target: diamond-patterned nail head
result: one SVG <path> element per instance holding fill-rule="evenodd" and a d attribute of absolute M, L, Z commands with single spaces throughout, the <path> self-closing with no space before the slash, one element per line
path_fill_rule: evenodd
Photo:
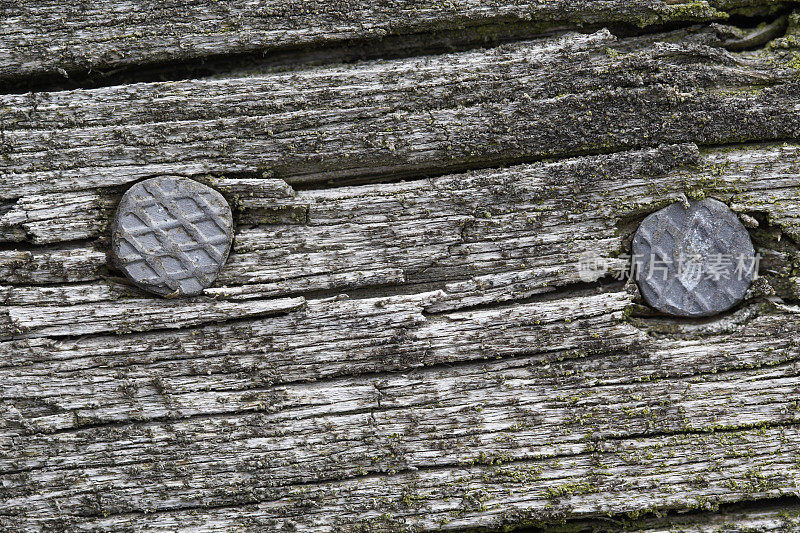
<path fill-rule="evenodd" d="M 112 229 L 112 253 L 117 267 L 138 286 L 148 291 L 168 297 L 197 295 L 213 283 L 227 259 L 233 237 L 233 224 L 230 206 L 220 193 L 207 186 L 184 177 L 164 176 L 142 181 L 131 187 L 123 196 L 117 209 Z"/>
<path fill-rule="evenodd" d="M 690 202 L 688 208 L 681 203 L 675 203 L 646 217 L 635 234 L 632 245 L 633 273 L 644 299 L 655 309 L 673 315 L 691 317 L 710 316 L 730 309 L 741 301 L 757 273 L 758 262 L 748 232 L 733 212 L 722 202 L 712 199 Z"/>

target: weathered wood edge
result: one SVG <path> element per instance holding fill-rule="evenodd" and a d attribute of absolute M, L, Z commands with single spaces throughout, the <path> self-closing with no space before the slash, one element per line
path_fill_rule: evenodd
<path fill-rule="evenodd" d="M 650 36 L 618 40 L 605 31 L 589 35 L 574 34 L 478 52 L 311 69 L 242 79 L 141 84 L 92 90 L 0 96 L 0 122 L 4 180 L 0 185 L 0 198 L 10 200 L 29 195 L 122 186 L 144 177 L 168 173 L 191 176 L 213 173 L 238 177 L 276 177 L 299 183 L 414 177 L 588 153 L 602 153 L 665 143 L 695 142 L 702 145 L 792 139 L 800 128 L 794 108 L 799 85 L 790 50 L 774 44 L 769 50 L 734 54 L 721 49 L 713 31 L 668 34 L 654 43 Z"/>
<path fill-rule="evenodd" d="M 759 532 L 763 533 L 776 532 L 787 532 L 792 533 L 800 530 L 800 502 L 794 498 L 783 498 L 771 501 L 750 503 L 743 506 L 718 509 L 714 512 L 701 513 L 687 516 L 674 516 L 661 521 L 663 525 L 657 526 L 646 526 L 640 530 L 647 533 L 714 533 L 722 531 L 733 533 Z"/>
<path fill-rule="evenodd" d="M 800 146 L 783 143 L 699 151 L 695 145 L 679 145 L 452 175 L 428 180 L 293 192 L 282 180 L 211 180 L 238 205 L 237 228 L 233 252 L 217 283 L 205 293 L 217 300 L 243 301 L 239 313 L 229 304 L 229 318 L 246 317 L 247 301 L 331 291 L 378 290 L 389 285 L 410 290 L 444 289 L 445 295 L 425 309 L 434 312 L 532 297 L 580 283 L 625 274 L 627 243 L 638 219 L 661 206 L 690 197 L 716 196 L 745 218 L 763 260 L 762 273 L 775 293 L 792 301 L 798 297 L 797 277 L 793 274 L 797 253 L 790 239 L 798 240 L 798 186 L 794 177 L 800 168 Z M 158 329 L 162 320 L 172 317 L 172 306 L 152 306 L 144 294 L 114 276 L 103 251 L 110 210 L 98 214 L 89 204 L 72 218 L 86 221 L 76 226 L 90 228 L 94 243 L 0 252 L 0 293 L 6 306 L 7 326 L 0 325 L 0 335 L 34 335 L 46 325 L 53 334 L 69 334 L 75 316 L 89 311 L 103 316 L 120 301 L 132 312 L 146 310 L 149 320 L 128 320 L 124 314 L 82 324 L 82 333 Z M 19 227 L 28 235 L 48 236 L 74 235 L 74 228 L 46 218 L 9 227 L 7 235 Z M 608 263 L 587 277 L 578 266 L 587 253 Z M 213 301 L 185 303 L 186 307 L 205 305 L 211 316 L 220 316 Z M 45 306 L 46 322 L 24 306 Z M 40 203 L 55 205 L 58 194 L 37 197 Z"/>
<path fill-rule="evenodd" d="M 413 37 L 435 42 L 437 33 L 445 33 L 450 43 L 480 43 L 508 36 L 521 38 L 552 30 L 588 26 L 627 25 L 639 28 L 675 23 L 704 22 L 727 19 L 730 14 L 763 14 L 780 8 L 784 3 L 764 0 L 719 0 L 683 2 L 663 2 L 652 0 L 620 1 L 563 0 L 548 3 L 508 0 L 488 5 L 460 0 L 448 3 L 411 1 L 379 2 L 367 0 L 340 2 L 331 5 L 305 1 L 292 3 L 264 0 L 256 3 L 240 1 L 201 1 L 177 4 L 149 5 L 144 9 L 109 0 L 72 6 L 46 0 L 3 4 L 0 15 L 4 20 L 0 33 L 0 83 L 26 78 L 69 81 L 69 77 L 130 67 L 202 60 L 208 58 L 245 54 L 264 55 L 287 49 L 331 47 L 344 42 L 365 41 L 375 44 L 394 36 Z M 391 47 L 402 48 L 409 45 L 398 40 Z"/>
<path fill-rule="evenodd" d="M 774 498 L 797 490 L 796 458 L 792 448 L 798 441 L 797 427 L 692 435 L 666 436 L 599 443 L 592 452 L 570 460 L 560 457 L 506 463 L 493 466 L 478 465 L 446 469 L 425 469 L 325 483 L 312 483 L 299 488 L 273 487 L 255 461 L 246 476 L 221 469 L 217 478 L 248 480 L 252 486 L 245 490 L 227 489 L 232 505 L 211 505 L 205 510 L 197 503 L 209 500 L 209 491 L 197 491 L 192 487 L 212 481 L 200 470 L 178 468 L 183 482 L 174 487 L 175 492 L 196 492 L 196 500 L 183 496 L 187 508 L 116 514 L 102 518 L 116 504 L 126 504 L 116 493 L 117 481 L 88 483 L 88 498 L 82 498 L 83 518 L 30 518 L 21 522 L 28 525 L 71 527 L 78 531 L 124 531 L 146 526 L 151 531 L 189 531 L 196 527 L 213 532 L 234 527 L 278 529 L 286 527 L 324 531 L 346 530 L 395 531 L 436 530 L 456 531 L 468 527 L 492 527 L 538 519 L 557 521 L 566 516 L 578 517 L 655 508 L 668 509 L 678 506 L 707 507 L 709 498 L 697 492 L 699 487 L 716 494 L 712 502 L 725 503 L 745 496 L 752 498 Z M 124 477 L 127 483 L 146 475 L 158 479 L 167 472 L 127 468 Z M 151 490 L 127 490 L 127 503 L 140 498 L 140 506 L 158 498 Z M 89 479 L 101 479 L 108 469 L 100 468 L 87 472 Z M 76 478 L 62 476 L 72 482 L 82 483 Z M 28 500 L 36 510 L 35 497 Z"/>

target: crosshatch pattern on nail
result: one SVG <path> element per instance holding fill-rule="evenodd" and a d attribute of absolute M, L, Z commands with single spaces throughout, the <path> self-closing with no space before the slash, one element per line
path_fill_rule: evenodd
<path fill-rule="evenodd" d="M 165 296 L 196 295 L 213 282 L 227 259 L 232 239 L 232 214 L 229 206 L 220 193 L 204 185 L 183 177 L 159 177 L 146 180 L 135 185 L 125 193 L 118 208 L 112 234 L 112 248 L 117 266 L 137 285 L 149 291 Z"/>
<path fill-rule="evenodd" d="M 632 247 L 636 281 L 647 303 L 659 311 L 681 316 L 708 316 L 728 310 L 742 300 L 755 275 L 756 256 L 749 234 L 733 212 L 722 202 L 712 199 L 691 202 L 688 208 L 679 202 L 647 216 L 634 236 Z M 734 258 L 722 262 L 714 258 Z M 743 270 L 742 264 L 752 266 Z"/>

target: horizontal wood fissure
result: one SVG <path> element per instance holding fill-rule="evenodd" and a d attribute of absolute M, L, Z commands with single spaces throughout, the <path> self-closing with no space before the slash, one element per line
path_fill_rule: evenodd
<path fill-rule="evenodd" d="M 790 496 L 721 507 L 715 510 L 646 520 L 640 520 L 637 531 L 648 533 L 715 533 L 721 531 L 756 531 L 762 533 L 781 533 L 800 529 L 800 499 Z M 632 526 L 624 531 L 636 529 Z"/>
<path fill-rule="evenodd" d="M 196 176 L 208 173 L 266 173 L 295 182 L 412 176 L 591 152 L 610 152 L 647 145 L 687 142 L 706 144 L 792 138 L 797 135 L 796 74 L 778 48 L 765 55 L 727 52 L 715 46 L 719 41 L 711 31 L 675 32 L 654 43 L 652 36 L 618 40 L 604 30 L 590 35 L 573 34 L 481 51 L 420 58 L 318 68 L 237 79 L 140 84 L 91 90 L 1 96 L 0 105 L 4 181 L 0 185 L 0 198 L 11 199 L 51 192 L 72 192 L 124 185 L 147 176 L 168 173 Z"/>
<path fill-rule="evenodd" d="M 800 241 L 797 174 L 800 170 L 800 146 L 786 143 L 779 145 L 745 146 L 699 152 L 695 145 L 681 145 L 481 171 L 410 182 L 302 191 L 294 191 L 281 180 L 206 179 L 227 194 L 239 213 L 233 251 L 216 284 L 205 293 L 218 299 L 237 301 L 384 286 L 438 285 L 447 295 L 428 305 L 428 313 L 529 298 L 583 281 L 577 263 L 590 252 L 607 261 L 609 266 L 595 275 L 621 275 L 626 267 L 627 243 L 636 220 L 655 209 L 688 196 L 714 196 L 727 203 L 740 214 L 761 216 L 763 225 L 750 231 L 764 260 L 762 271 L 784 298 L 798 299 L 797 279 L 792 274 L 798 253 L 791 240 Z M 96 312 L 123 297 L 142 298 L 144 294 L 108 278 L 108 259 L 103 251 L 110 212 L 91 221 L 94 244 L 63 249 L 57 244 L 20 251 L 0 251 L 0 292 L 9 306 L 5 313 L 29 314 L 18 306 L 59 306 L 57 313 Z M 25 225 L 25 231 L 58 238 L 60 231 L 73 238 L 74 230 L 46 222 L 45 226 Z M 124 332 L 122 316 L 105 327 Z M 75 284 L 42 288 L 31 284 L 65 282 Z M 302 213 L 302 217 L 284 218 L 279 213 Z M 95 217 L 95 211 L 86 209 L 86 220 Z M 7 336 L 17 329 L 6 327 Z"/>
<path fill-rule="evenodd" d="M 469 478 L 492 475 L 498 462 L 545 461 L 552 456 L 569 465 L 599 448 L 618 450 L 620 439 L 674 431 L 679 435 L 655 439 L 692 439 L 682 431 L 711 431 L 703 440 L 728 439 L 713 432 L 721 428 L 797 423 L 797 310 L 758 312 L 733 333 L 655 340 L 621 319 L 629 294 L 614 293 L 497 310 L 459 312 L 427 320 L 418 315 L 396 335 L 397 305 L 424 306 L 421 300 L 406 296 L 368 302 L 336 299 L 307 305 L 305 313 L 318 308 L 329 320 L 291 315 L 265 320 L 267 337 L 253 335 L 258 330 L 204 326 L 198 334 L 180 330 L 173 335 L 143 334 L 129 340 L 140 348 L 139 355 L 124 343 L 104 343 L 101 338 L 68 341 L 26 340 L 6 344 L 10 354 L 29 358 L 2 369 L 5 444 L 0 444 L 0 468 L 7 469 L 4 513 L 46 517 L 56 504 L 66 514 L 122 513 L 142 508 L 161 510 L 192 503 L 201 493 L 171 486 L 176 478 L 204 486 L 198 508 L 209 505 L 208 490 L 216 495 L 213 505 L 233 505 L 283 494 L 279 487 L 297 485 L 290 494 L 313 492 L 350 476 L 362 492 L 365 474 L 485 464 Z M 575 491 L 583 496 L 569 496 L 571 517 L 617 505 L 611 475 L 585 493 L 586 476 L 549 485 L 529 476 L 524 485 L 544 493 L 519 505 L 541 518 L 549 515 L 539 505 Z M 762 458 L 731 451 L 729 439 L 719 444 L 733 456 L 718 483 L 759 483 L 796 474 L 796 463 L 775 463 L 785 442 L 763 437 L 765 430 L 753 430 L 753 440 L 774 448 Z M 366 363 L 372 371 L 402 368 L 404 373 L 263 388 L 276 373 L 279 353 L 300 373 L 289 380 L 313 379 L 321 355 L 336 352 L 347 373 Z M 738 490 L 721 491 L 690 464 L 711 459 L 694 452 L 681 464 L 693 490 L 672 502 L 679 507 L 696 503 L 699 493 L 715 502 L 741 498 Z M 515 356 L 494 362 L 411 370 L 413 359 L 427 363 Z M 626 471 L 620 477 L 652 488 L 637 493 L 659 509 L 666 505 L 644 496 L 664 485 Z M 496 525 L 500 519 L 481 505 L 471 519 Z M 361 323 L 365 335 L 341 322 L 351 304 L 353 319 Z M 407 482 L 381 477 L 388 490 L 408 491 Z M 358 521 L 373 510 L 372 503 L 351 504 Z M 236 338 L 253 343 L 253 358 L 237 350 Z M 508 501 L 519 489 L 503 483 L 497 497 Z M 151 490 L 162 482 L 169 486 L 170 500 L 163 500 Z M 406 518 L 431 528 L 433 512 Z M 311 528 L 316 522 L 313 513 L 300 523 Z M 738 467 L 750 471 L 741 481 L 734 472 Z M 69 493 L 48 494 L 70 483 Z M 310 367 L 296 357 L 311 353 Z M 101 472 L 108 481 L 99 488 L 96 481 Z M 294 515 L 289 506 L 275 517 Z M 445 471 L 443 480 L 464 474 Z M 673 445 L 661 443 L 654 448 L 672 450 Z M 219 338 L 225 339 L 226 350 L 219 352 Z M 206 356 L 201 345 L 207 342 L 211 351 Z M 643 508 L 635 497 L 631 509 Z M 87 503 L 93 492 L 101 499 Z M 544 470 L 552 475 L 555 462 Z"/>
<path fill-rule="evenodd" d="M 131 531 L 253 530 L 422 531 L 551 524 L 614 515 L 704 509 L 720 503 L 798 495 L 800 429 L 799 340 L 800 153 L 794 15 L 787 34 L 754 52 L 725 51 L 726 29 L 708 26 L 621 39 L 608 32 L 568 33 L 488 50 L 262 73 L 253 77 L 138 84 L 98 89 L 0 96 L 0 479 L 0 528 L 14 530 Z M 761 276 L 741 306 L 720 316 L 694 321 L 655 316 L 641 305 L 634 285 L 610 280 L 625 265 L 631 234 L 645 215 L 674 201 L 718 197 L 742 217 L 762 258 Z M 124 283 L 106 257 L 109 220 L 123 190 L 137 179 L 160 174 L 188 175 L 222 190 L 235 210 L 236 232 L 232 255 L 215 285 L 200 298 L 157 300 Z M 526 18 L 531 26 L 576 16 L 588 24 L 657 12 L 662 21 L 709 20 L 757 2 L 662 4 L 602 2 L 567 0 L 556 4 L 500 3 L 486 17 Z M 304 34 L 300 26 L 279 36 L 265 29 L 259 47 L 349 39 L 345 34 Z M 109 62 L 108 49 L 125 50 L 115 31 L 146 23 L 135 10 L 107 28 L 112 37 L 82 64 Z M 400 33 L 456 20 L 421 7 L 386 30 Z M 57 27 L 108 7 L 70 9 L 52 28 L 54 43 L 69 47 L 70 35 Z M 34 47 L 20 51 L 32 73 L 65 66 L 65 57 L 44 60 Z M 187 26 L 153 48 L 129 49 L 130 62 L 166 53 Z M 581 277 L 576 263 L 589 252 L 609 263 L 591 279 Z M 220 46 L 212 9 L 208 36 L 188 43 L 184 58 L 206 53 L 191 42 Z M 299 25 L 322 16 L 329 30 L 343 21 L 325 10 L 295 14 Z M 775 513 L 740 517 L 742 524 L 778 528 Z M 467 25 L 482 17 L 479 4 L 455 4 Z M 238 53 L 252 44 L 230 41 L 220 53 Z M 176 17 L 205 6 L 201 0 L 177 7 Z M 14 9 L 53 9 L 44 1 Z"/>
<path fill-rule="evenodd" d="M 508 32 L 512 35 L 523 36 L 559 28 L 622 24 L 637 27 L 675 23 L 703 22 L 728 18 L 729 12 L 770 13 L 776 4 L 765 0 L 714 0 L 688 3 L 647 0 L 619 1 L 563 0 L 545 3 L 522 0 L 506 0 L 489 5 L 463 0 L 446 3 L 407 1 L 378 2 L 371 0 L 322 4 L 306 1 L 289 4 L 273 0 L 213 2 L 209 0 L 141 6 L 106 0 L 90 5 L 68 6 L 48 0 L 35 1 L 1 6 L 5 23 L 0 31 L 0 81 L 6 82 L 28 78 L 35 80 L 47 76 L 69 83 L 70 75 L 158 64 L 180 63 L 240 54 L 267 55 L 281 50 L 336 46 L 344 42 L 363 41 L 377 44 L 391 36 L 425 35 L 428 41 L 436 42 L 437 33 L 459 32 L 457 42 L 481 43 Z"/>

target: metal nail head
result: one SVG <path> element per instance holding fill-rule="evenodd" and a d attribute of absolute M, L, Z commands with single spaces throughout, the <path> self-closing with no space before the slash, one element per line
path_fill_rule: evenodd
<path fill-rule="evenodd" d="M 162 176 L 139 182 L 125 192 L 117 209 L 112 228 L 112 252 L 115 264 L 133 283 L 145 290 L 162 296 L 173 297 L 197 295 L 214 282 L 227 259 L 233 238 L 233 225 L 231 209 L 224 197 L 212 188 L 184 177 Z"/>
<path fill-rule="evenodd" d="M 676 203 L 651 214 L 644 219 L 633 238 L 632 249 L 633 273 L 643 297 L 650 306 L 662 312 L 677 316 L 692 317 L 710 316 L 727 310 L 741 302 L 757 273 L 758 261 L 748 232 L 731 209 L 717 199 L 690 201 L 688 207 L 681 203 Z"/>

